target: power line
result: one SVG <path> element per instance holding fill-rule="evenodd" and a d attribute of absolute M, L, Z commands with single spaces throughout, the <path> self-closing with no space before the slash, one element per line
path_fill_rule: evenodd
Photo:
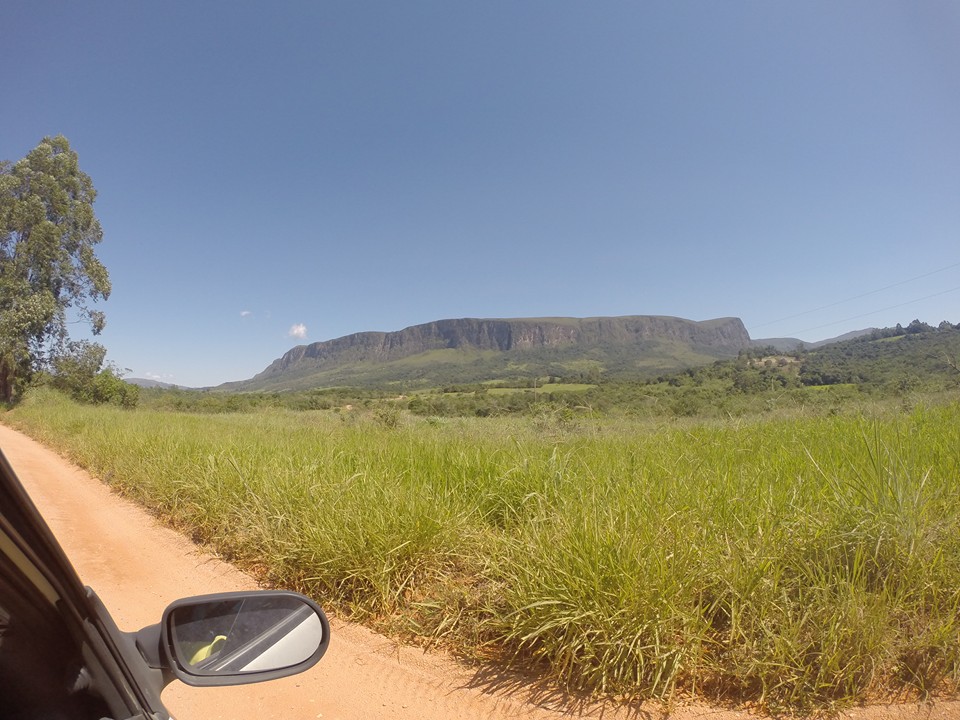
<path fill-rule="evenodd" d="M 953 268 L 960 267 L 960 262 L 920 275 L 871 291 L 809 310 L 757 325 L 751 327 L 760 328 L 807 315 L 840 305 L 894 288 L 917 280 L 922 279 Z M 854 319 L 885 311 L 878 310 L 848 319 Z M 838 324 L 846 321 L 842 320 L 821 327 Z M 913 300 L 903 304 L 909 304 L 920 300 Z M 944 292 L 953 292 L 949 290 Z M 900 306 L 892 306 L 895 308 Z"/>
<path fill-rule="evenodd" d="M 841 320 L 801 330 L 790 334 L 791 337 L 804 333 L 844 323 L 849 321 L 866 317 L 902 307 L 929 299 L 937 297 L 960 290 L 960 286 L 951 289 L 936 293 L 912 300 L 876 310 L 854 316 Z"/>

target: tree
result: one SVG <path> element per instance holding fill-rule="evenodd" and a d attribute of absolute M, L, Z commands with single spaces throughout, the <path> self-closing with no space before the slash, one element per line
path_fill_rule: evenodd
<path fill-rule="evenodd" d="M 51 381 L 53 386 L 68 393 L 74 400 L 92 404 L 111 403 L 125 407 L 135 407 L 139 399 L 139 388 L 124 381 L 115 367 L 108 363 L 104 365 L 106 350 L 101 345 L 84 340 L 77 342 L 69 342 L 64 352 L 58 354 L 52 363 L 53 374 Z"/>
<path fill-rule="evenodd" d="M 63 135 L 52 138 L 46 137 L 24 158 L 14 164 L 0 162 L 0 399 L 9 402 L 36 370 L 48 365 L 66 347 L 68 340 L 68 310 L 77 321 L 88 322 L 94 335 L 99 334 L 105 323 L 104 313 L 90 309 L 90 304 L 109 297 L 110 285 L 107 271 L 93 252 L 102 237 L 102 230 L 92 208 L 96 193 L 90 177 L 80 170 L 77 156 Z"/>

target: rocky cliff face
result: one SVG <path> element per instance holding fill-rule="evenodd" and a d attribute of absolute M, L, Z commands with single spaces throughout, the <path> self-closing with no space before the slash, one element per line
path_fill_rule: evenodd
<path fill-rule="evenodd" d="M 751 345 L 750 337 L 739 318 L 725 318 L 700 322 L 661 316 L 629 316 L 625 317 L 520 319 L 449 319 L 414 326 L 395 332 L 365 332 L 293 348 L 253 379 L 261 381 L 295 371 L 319 370 L 357 362 L 388 362 L 439 349 L 465 349 L 506 352 L 577 346 L 585 348 L 617 346 L 621 347 L 640 346 L 649 340 L 669 340 L 682 342 L 696 348 L 734 353 Z"/>

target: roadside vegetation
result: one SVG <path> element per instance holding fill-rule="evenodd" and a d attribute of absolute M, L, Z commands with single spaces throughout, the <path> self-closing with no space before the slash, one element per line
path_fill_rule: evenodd
<path fill-rule="evenodd" d="M 535 670 L 568 690 L 633 698 L 705 697 L 800 712 L 834 708 L 876 697 L 910 698 L 957 690 L 960 673 L 960 398 L 947 366 L 936 388 L 915 387 L 874 394 L 853 383 L 758 390 L 739 404 L 734 393 L 717 393 L 731 404 L 689 416 L 670 407 L 678 399 L 665 389 L 711 388 L 720 367 L 621 388 L 632 401 L 603 412 L 568 398 L 604 389 L 535 393 L 526 408 L 493 416 L 421 414 L 396 392 L 330 391 L 312 396 L 328 408 L 292 409 L 274 396 L 219 396 L 209 393 L 144 392 L 138 409 L 80 404 L 49 387 L 36 388 L 2 420 L 34 435 L 208 546 L 270 583 L 304 590 L 338 613 L 424 644 L 441 644 L 465 656 Z M 771 370 L 763 358 L 740 358 L 745 373 Z M 644 399 L 662 390 L 660 403 Z"/>

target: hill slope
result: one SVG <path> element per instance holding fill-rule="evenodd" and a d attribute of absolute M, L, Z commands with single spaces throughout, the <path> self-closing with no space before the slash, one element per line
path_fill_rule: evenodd
<path fill-rule="evenodd" d="M 813 349 L 854 339 L 871 334 L 878 330 L 875 328 L 867 328 L 862 330 L 852 331 L 839 336 L 814 342 L 805 341 L 795 338 L 768 338 L 752 340 L 752 346 L 757 348 L 772 347 L 780 351 L 791 352 L 799 348 L 808 349 Z"/>
<path fill-rule="evenodd" d="M 731 357 L 750 345 L 750 337 L 739 318 L 724 318 L 699 322 L 665 316 L 630 316 L 622 317 L 511 319 L 448 319 L 410 327 L 396 332 L 365 332 L 293 348 L 250 380 L 222 385 L 222 390 L 289 390 L 342 385 L 364 386 L 393 383 L 425 385 L 548 375 L 600 375 L 608 377 L 627 377 L 703 364 L 719 358 Z"/>

